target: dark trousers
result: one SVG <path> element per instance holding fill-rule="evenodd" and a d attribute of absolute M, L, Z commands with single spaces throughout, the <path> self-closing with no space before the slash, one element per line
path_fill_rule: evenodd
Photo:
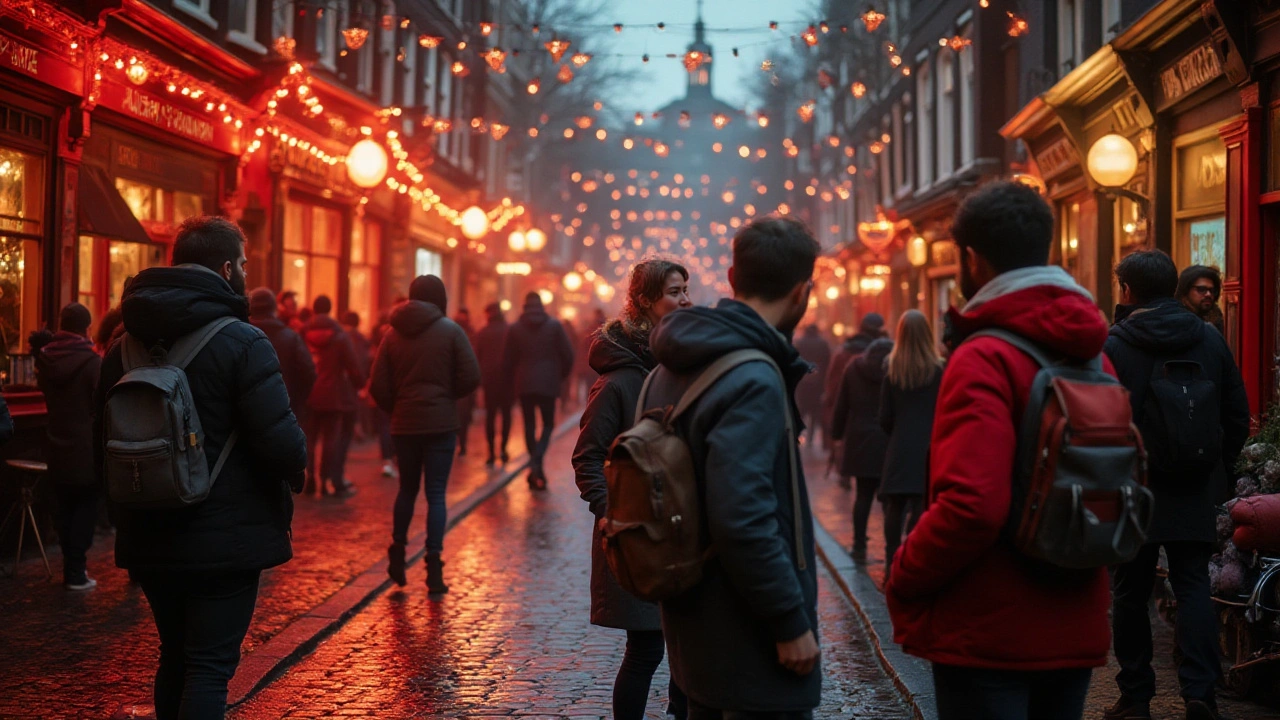
<path fill-rule="evenodd" d="M 1042 671 L 1023 671 L 957 667 L 933 663 L 933 672 L 939 720 L 970 720 L 976 718 L 987 720 L 1078 720 L 1082 717 L 1092 671 L 1088 668 Z"/>
<path fill-rule="evenodd" d="M 396 444 L 400 475 L 400 486 L 393 510 L 393 541 L 402 545 L 407 544 L 407 537 L 419 488 L 425 487 L 425 495 L 428 506 L 426 550 L 430 553 L 441 553 L 447 522 L 446 492 L 452 465 L 457 436 L 455 432 L 433 434 L 393 436 Z"/>
<path fill-rule="evenodd" d="M 880 477 L 857 477 L 856 482 L 856 497 L 853 509 L 854 543 L 854 548 L 865 550 L 867 543 L 869 517 L 880 482 Z"/>
<path fill-rule="evenodd" d="M 918 495 L 898 494 L 890 494 L 882 496 L 885 517 L 884 522 L 886 575 L 892 566 L 894 556 L 905 534 L 909 534 L 919 519 L 922 512 L 922 497 Z"/>
<path fill-rule="evenodd" d="M 390 430 L 390 418 L 389 414 L 378 408 L 374 408 L 374 420 L 379 438 L 381 458 L 385 463 L 395 458 L 395 449 Z"/>
<path fill-rule="evenodd" d="M 92 545 L 98 514 L 101 493 L 97 483 L 84 486 L 64 484 L 54 484 L 54 492 L 57 506 L 56 525 L 64 561 L 64 582 L 83 581 L 86 572 L 87 552 Z"/>
<path fill-rule="evenodd" d="M 1214 702 L 1214 688 L 1221 672 L 1218 644 L 1218 629 L 1211 596 L 1208 566 L 1213 547 L 1210 543 L 1188 542 L 1163 543 L 1169 561 L 1169 579 L 1177 601 L 1175 639 L 1183 658 L 1177 667 L 1183 698 Z M 1113 630 L 1115 654 L 1121 669 L 1116 678 L 1120 691 L 1126 698 L 1141 702 L 1154 698 L 1156 677 L 1152 667 L 1153 651 L 1149 612 L 1149 600 L 1152 595 L 1160 544 L 1145 545 L 1133 561 L 1115 568 L 1113 574 Z"/>
<path fill-rule="evenodd" d="M 157 720 L 221 720 L 225 714 L 228 683 L 232 679 L 240 658 L 240 648 L 252 618 L 259 582 L 259 571 L 220 573 L 168 573 L 134 572 L 150 604 L 160 640 L 160 664 L 155 678 L 154 699 Z"/>
<path fill-rule="evenodd" d="M 460 427 L 457 436 L 458 448 L 461 453 L 465 454 L 467 450 L 467 441 L 469 437 L 469 433 L 473 420 L 476 403 L 476 396 L 474 393 L 456 401 L 455 406 Z"/>
<path fill-rule="evenodd" d="M 520 397 L 526 443 L 530 459 L 530 469 L 538 475 L 542 475 L 543 459 L 550 442 L 555 420 L 556 397 L 527 394 Z M 536 416 L 540 412 L 543 424 L 540 435 L 536 431 Z"/>
<path fill-rule="evenodd" d="M 688 720 L 813 720 L 813 711 L 766 712 L 719 710 L 705 707 L 690 699 L 688 703 L 689 708 Z"/>
<path fill-rule="evenodd" d="M 506 453 L 510 435 L 513 416 L 513 401 L 508 397 L 485 391 L 485 431 L 490 457 Z M 496 448 L 499 452 L 495 453 L 495 439 L 497 420 L 501 417 L 501 444 Z"/>
<path fill-rule="evenodd" d="M 666 649 L 662 630 L 647 631 L 627 631 L 627 643 L 622 663 L 615 681 L 613 700 L 614 720 L 644 720 L 652 678 L 663 658 Z M 679 720 L 685 720 L 688 712 L 686 698 L 672 679 L 669 685 L 669 697 L 668 714 L 674 715 Z"/>
<path fill-rule="evenodd" d="M 308 441 L 309 465 L 309 475 L 315 476 L 317 468 L 316 458 L 319 454 L 319 475 L 321 479 L 338 481 L 345 480 L 345 469 L 349 440 L 346 429 L 347 414 L 341 411 L 323 411 L 311 410 L 307 417 L 305 432 Z"/>

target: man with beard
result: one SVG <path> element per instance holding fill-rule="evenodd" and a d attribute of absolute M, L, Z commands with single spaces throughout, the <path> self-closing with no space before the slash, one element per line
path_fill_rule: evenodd
<path fill-rule="evenodd" d="M 1052 209 L 1034 189 L 1011 181 L 988 184 L 965 200 L 955 217 L 951 231 L 960 251 L 962 289 L 968 301 L 962 311 L 950 310 L 957 346 L 944 372 L 937 402 L 929 462 L 928 508 L 896 554 L 885 592 L 898 643 L 908 652 L 932 662 L 939 718 L 1081 718 L 1093 668 L 1107 664 L 1109 593 L 1107 569 L 1061 571 L 1031 564 L 1004 535 L 1011 508 L 1019 430 L 1040 366 L 1031 356 L 1001 338 L 972 335 L 986 329 L 1000 329 L 1023 337 L 1049 355 L 1077 364 L 1099 358 L 1109 330 L 1091 296 L 1060 267 L 1046 265 L 1055 230 Z"/>
<path fill-rule="evenodd" d="M 810 367 L 791 343 L 791 336 L 807 309 L 819 245 L 804 225 L 790 218 L 770 217 L 750 222 L 735 235 L 729 279 L 735 298 L 721 300 L 715 308 L 695 307 L 668 315 L 653 332 L 651 346 L 659 364 L 644 404 L 646 410 L 675 405 L 706 368 L 735 350 L 759 350 L 774 363 L 753 360 L 732 368 L 701 395 L 677 421 L 678 431 L 688 444 L 704 509 L 702 533 L 711 543 L 701 581 L 685 593 L 660 604 L 673 677 L 689 698 L 689 719 L 810 718 L 819 701 L 821 681 L 817 640 L 817 588 L 812 519 L 802 469 L 792 462 L 798 444 L 780 410 L 785 404 L 798 433 L 802 427 L 794 402 L 795 389 Z"/>
<path fill-rule="evenodd" d="M 1224 316 L 1216 301 L 1221 295 L 1222 280 L 1218 269 L 1201 265 L 1192 265 L 1183 270 L 1178 279 L 1176 297 L 1183 305 L 1217 330 L 1221 336 L 1224 332 Z"/>
<path fill-rule="evenodd" d="M 139 273 L 122 300 L 125 339 L 114 344 L 103 361 L 94 402 L 96 468 L 104 468 L 105 449 L 103 421 L 108 393 L 125 374 L 123 346 L 133 342 L 154 353 L 167 352 L 176 342 L 228 317 L 235 320 L 219 330 L 186 366 L 192 401 L 203 427 L 205 457 L 211 467 L 225 454 L 224 463 L 205 500 L 179 509 L 145 509 L 117 506 L 116 564 L 138 580 L 151 608 L 160 641 L 160 665 L 153 692 L 157 719 L 223 717 L 228 684 L 238 665 L 241 645 L 252 618 L 261 572 L 291 559 L 292 491 L 300 491 L 306 467 L 306 441 L 294 416 L 277 357 L 266 335 L 247 322 L 249 308 L 245 293 L 245 239 L 238 226 L 224 218 L 201 216 L 185 220 L 178 229 L 173 250 L 173 267 L 149 268 Z"/>

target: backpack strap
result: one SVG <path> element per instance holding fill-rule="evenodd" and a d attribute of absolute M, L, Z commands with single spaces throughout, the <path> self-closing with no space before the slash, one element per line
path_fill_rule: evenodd
<path fill-rule="evenodd" d="M 221 330 L 238 321 L 233 315 L 220 318 L 181 338 L 174 342 L 168 353 L 168 364 L 172 365 L 184 370 L 195 357 Z"/>
<path fill-rule="evenodd" d="M 695 403 L 709 388 L 730 371 L 746 363 L 759 361 L 767 363 L 776 373 L 782 385 L 783 393 L 782 413 L 786 430 L 793 508 L 797 568 L 802 571 L 807 570 L 807 561 L 804 553 L 802 500 L 799 480 L 800 474 L 797 446 L 798 440 L 790 405 L 787 395 L 785 378 L 776 362 L 764 352 L 754 349 L 744 349 L 731 352 L 719 358 L 704 369 L 682 395 L 668 418 L 668 422 L 672 423 Z M 645 380 L 637 403 L 636 424 L 643 417 L 645 404 L 649 389 L 656 372 L 651 372 Z"/>

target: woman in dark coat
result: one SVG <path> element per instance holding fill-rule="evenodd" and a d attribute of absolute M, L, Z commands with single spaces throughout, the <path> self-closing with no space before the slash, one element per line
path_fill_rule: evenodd
<path fill-rule="evenodd" d="M 636 599 L 620 587 L 608 568 L 601 544 L 601 529 L 607 507 L 607 491 L 603 465 L 614 438 L 631 427 L 643 381 L 656 364 L 648 346 L 649 333 L 663 316 L 678 309 L 690 307 L 687 270 L 676 263 L 657 259 L 639 263 L 632 272 L 626 305 L 621 316 L 597 331 L 591 344 L 589 363 L 601 375 L 591 388 L 581 423 L 581 432 L 572 458 L 577 484 L 596 521 L 592 538 L 591 624 L 628 631 L 626 651 L 614 687 L 614 717 L 620 720 L 638 720 L 644 717 L 652 676 L 663 658 L 664 646 L 658 605 Z M 670 688 L 671 701 L 668 712 L 682 719 L 686 712 L 683 694 L 672 684 Z"/>
<path fill-rule="evenodd" d="M 905 533 L 909 533 L 920 517 L 927 481 L 927 468 L 934 411 L 942 374 L 942 366 L 928 321 L 922 312 L 911 310 L 903 314 L 898 324 L 895 346 L 888 359 L 886 379 L 881 388 L 879 423 L 889 438 L 880 491 L 884 511 L 885 553 L 885 574 L 887 582 L 895 553 Z"/>
<path fill-rule="evenodd" d="M 844 447 L 841 469 L 842 476 L 856 478 L 856 497 L 853 512 L 854 535 L 853 556 L 864 560 L 866 552 L 868 520 L 883 469 L 888 439 L 879 422 L 879 407 L 881 388 L 886 372 L 885 361 L 893 347 L 892 340 L 883 338 L 873 341 L 865 352 L 850 363 L 842 379 L 833 418 L 832 436 L 843 441 Z"/>

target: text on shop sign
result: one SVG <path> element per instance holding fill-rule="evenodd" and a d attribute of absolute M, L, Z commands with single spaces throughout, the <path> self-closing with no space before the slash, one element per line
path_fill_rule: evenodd
<path fill-rule="evenodd" d="M 38 76 L 38 50 L 7 37 L 0 36 L 0 57 L 6 58 L 11 66 L 33 76 Z"/>
<path fill-rule="evenodd" d="M 140 118 L 147 120 L 172 132 L 203 142 L 211 141 L 214 136 L 214 127 L 212 123 L 198 118 L 174 106 L 130 88 L 126 88 L 122 106 L 128 112 Z"/>
<path fill-rule="evenodd" d="M 1210 45 L 1206 44 L 1192 51 L 1161 72 L 1160 77 L 1160 84 L 1164 100 L 1163 105 L 1167 105 L 1202 87 L 1221 75 L 1222 69 L 1217 56 Z"/>

